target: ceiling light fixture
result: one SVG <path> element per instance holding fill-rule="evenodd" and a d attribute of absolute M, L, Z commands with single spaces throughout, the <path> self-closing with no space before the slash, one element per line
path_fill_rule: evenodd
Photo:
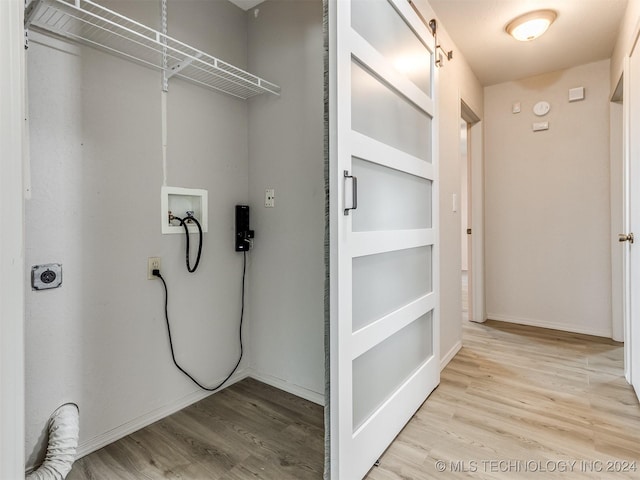
<path fill-rule="evenodd" d="M 551 10 L 539 10 L 524 14 L 512 20 L 506 27 L 506 31 L 517 40 L 522 41 L 530 41 L 540 36 L 544 33 L 557 17 L 556 11 Z"/>

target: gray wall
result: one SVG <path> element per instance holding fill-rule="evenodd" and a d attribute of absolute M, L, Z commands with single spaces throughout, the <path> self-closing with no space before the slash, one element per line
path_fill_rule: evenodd
<path fill-rule="evenodd" d="M 611 336 L 611 287 L 609 161 L 609 61 L 605 60 L 561 71 L 492 86 L 485 89 L 486 258 L 487 310 L 489 318 L 602 336 Z M 538 100 L 546 100 L 552 105 L 549 114 L 542 118 L 533 115 L 532 108 Z M 568 89 L 578 86 L 585 86 L 585 101 L 568 103 Z M 549 131 L 532 132 L 532 122 L 549 121 Z M 511 114 L 512 102 L 521 102 L 522 113 Z"/>
<path fill-rule="evenodd" d="M 252 367 L 256 377 L 312 400 L 321 402 L 324 382 L 323 314 L 324 270 L 323 246 L 324 232 L 323 115 L 322 4 L 320 0 L 298 1 L 279 1 L 269 0 L 248 13 L 249 67 L 282 86 L 282 97 L 261 97 L 251 100 L 249 114 L 249 142 L 250 200 L 253 226 L 256 230 L 255 248 L 252 253 L 251 336 Z M 264 208 L 264 192 L 267 187 L 276 190 L 275 208 Z"/>
<path fill-rule="evenodd" d="M 209 233 L 205 235 L 202 264 L 196 274 L 186 274 L 183 236 L 160 234 L 159 218 L 162 177 L 160 73 L 96 51 L 43 37 L 47 46 L 33 42 L 28 52 L 32 197 L 26 204 L 26 264 L 31 265 L 52 262 L 62 262 L 64 283 L 60 289 L 41 292 L 28 291 L 26 297 L 26 456 L 31 466 L 42 452 L 47 417 L 61 404 L 70 400 L 80 404 L 80 452 L 89 450 L 202 397 L 203 393 L 172 366 L 163 318 L 163 292 L 160 282 L 146 280 L 147 256 L 162 256 L 162 272 L 170 287 L 170 305 L 179 360 L 204 382 L 221 381 L 236 361 L 242 256 L 233 251 L 233 205 L 248 201 L 248 104 L 180 81 L 173 81 L 168 95 L 168 185 L 201 188 L 209 190 Z M 170 33 L 241 67 L 247 67 L 246 13 L 226 2 L 169 2 Z M 115 9 L 157 28 L 159 16 L 158 1 L 116 2 Z"/>

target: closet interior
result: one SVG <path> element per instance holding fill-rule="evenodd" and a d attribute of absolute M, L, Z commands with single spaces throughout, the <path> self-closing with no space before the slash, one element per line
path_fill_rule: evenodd
<path fill-rule="evenodd" d="M 85 455 L 210 396 L 214 416 L 223 415 L 214 398 L 240 397 L 260 382 L 285 392 L 318 405 L 324 405 L 325 378 L 324 315 L 324 230 L 323 9 L 322 0 L 266 1 L 246 11 L 226 0 L 99 1 L 99 5 L 87 0 L 33 0 L 26 11 L 28 30 L 27 70 L 28 74 L 29 196 L 26 202 L 26 265 L 60 264 L 64 281 L 59 288 L 26 292 L 26 467 L 37 467 L 45 454 L 47 419 L 60 404 L 77 403 L 80 413 L 79 456 Z M 162 233 L 164 186 L 207 192 L 198 201 L 194 216 L 207 214 L 199 266 L 192 274 L 185 267 L 185 234 Z M 169 293 L 167 307 L 176 359 L 198 382 L 213 386 L 226 377 L 240 357 L 239 327 L 242 320 L 242 359 L 228 384 L 237 382 L 226 395 L 201 390 L 173 364 L 167 332 L 162 282 L 147 273 L 153 257 Z M 243 253 L 235 250 L 237 205 L 250 206 L 251 249 Z M 198 232 L 190 234 L 192 263 L 198 243 Z"/>

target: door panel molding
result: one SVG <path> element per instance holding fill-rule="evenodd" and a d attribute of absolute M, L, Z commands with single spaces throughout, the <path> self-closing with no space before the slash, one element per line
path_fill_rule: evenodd
<path fill-rule="evenodd" d="M 433 164 L 397 149 L 377 140 L 356 131 L 351 131 L 351 140 L 353 156 L 365 160 L 384 166 L 405 172 L 429 180 L 433 180 L 435 176 L 435 170 Z"/>
<path fill-rule="evenodd" d="M 435 308 L 437 303 L 436 293 L 432 292 L 369 324 L 353 333 L 352 359 L 355 359 L 388 338 Z"/>
<path fill-rule="evenodd" d="M 352 258 L 420 247 L 434 245 L 436 239 L 434 228 L 428 229 L 402 230 L 386 231 L 364 232 L 356 232 L 352 233 Z"/>
<path fill-rule="evenodd" d="M 434 110 L 434 102 L 410 80 L 398 73 L 391 63 L 363 38 L 356 32 L 352 30 L 351 35 L 351 41 L 353 50 L 352 55 L 355 59 L 381 80 L 406 98 L 417 107 L 426 113 L 432 115 Z"/>
<path fill-rule="evenodd" d="M 395 438 L 413 415 L 416 404 L 420 405 L 439 382 L 434 382 L 433 378 L 439 375 L 439 359 L 433 354 L 430 359 L 426 362 L 397 389 L 392 396 L 382 404 L 353 435 L 354 449 L 365 454 L 354 459 L 354 472 L 363 472 L 367 472 L 380 456 L 378 438 Z M 362 478 L 361 474 L 357 473 L 352 477 L 346 478 Z M 400 418 L 394 412 L 404 412 Z"/>

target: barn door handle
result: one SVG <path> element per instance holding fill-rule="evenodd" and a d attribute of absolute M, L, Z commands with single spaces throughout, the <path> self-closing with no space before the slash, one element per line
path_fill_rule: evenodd
<path fill-rule="evenodd" d="M 357 176 L 349 175 L 349 171 L 345 169 L 344 174 L 344 179 L 352 179 L 353 183 L 352 196 L 352 207 L 344 207 L 344 214 L 345 216 L 349 215 L 349 210 L 356 210 L 358 206 L 357 182 Z"/>

